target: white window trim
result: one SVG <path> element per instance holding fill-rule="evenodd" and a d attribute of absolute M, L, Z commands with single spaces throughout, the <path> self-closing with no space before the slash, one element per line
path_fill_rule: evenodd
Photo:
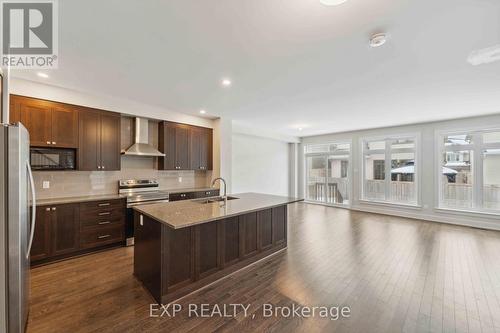
<path fill-rule="evenodd" d="M 462 129 L 451 129 L 449 130 L 443 129 L 435 131 L 434 143 L 435 151 L 435 161 L 434 176 L 437 195 L 435 195 L 434 210 L 448 212 L 455 212 L 461 215 L 476 215 L 480 214 L 487 215 L 500 215 L 500 210 L 487 209 L 482 207 L 483 193 L 483 160 L 482 151 L 485 149 L 500 149 L 500 143 L 483 143 L 483 134 L 491 132 L 500 132 L 500 127 L 485 128 L 482 126 L 475 126 Z M 448 207 L 440 204 L 443 202 L 441 187 L 443 179 L 441 178 L 442 158 L 443 154 L 447 151 L 463 151 L 466 150 L 471 150 L 473 154 L 472 168 L 474 184 L 473 183 L 472 205 L 471 209 L 463 208 Z M 472 135 L 472 144 L 450 146 L 446 147 L 444 144 L 444 137 L 447 135 L 459 135 L 464 134 Z"/>
<path fill-rule="evenodd" d="M 360 192 L 360 197 L 359 202 L 366 204 L 375 203 L 390 206 L 399 206 L 419 208 L 421 207 L 421 178 L 422 163 L 421 158 L 421 132 L 408 132 L 381 136 L 362 137 L 359 139 L 359 143 L 361 158 L 360 165 L 361 169 Z M 414 179 L 416 195 L 416 203 L 404 203 L 391 201 L 390 199 L 382 200 L 378 200 L 367 198 L 365 196 L 365 176 L 366 172 L 365 153 L 365 142 L 382 141 L 405 139 L 408 138 L 414 139 L 415 145 L 414 152 L 415 156 L 414 169 Z M 386 176 L 390 173 L 391 163 L 385 163 L 386 171 L 386 175 L 385 179 L 386 183 L 385 189 L 386 193 L 386 198 L 390 197 L 390 186 L 391 178 Z M 385 154 L 385 160 L 391 160 L 392 149 L 387 149 L 387 143 L 386 145 L 386 149 L 377 149 L 369 150 L 370 153 L 374 153 Z M 396 153 L 399 149 L 395 149 Z"/>
<path fill-rule="evenodd" d="M 353 149 L 352 138 L 347 140 L 343 140 L 323 142 L 311 143 L 304 145 L 303 157 L 304 183 L 304 187 L 303 191 L 306 198 L 304 201 L 308 203 L 318 204 L 328 206 L 346 208 L 350 209 L 353 204 L 353 182 L 352 180 L 354 168 L 353 169 L 352 155 Z M 324 156 L 325 158 L 329 155 L 343 156 L 348 155 L 348 168 L 347 187 L 349 199 L 349 204 L 339 204 L 331 203 L 309 200 L 307 199 L 308 193 L 307 184 L 308 178 L 307 157 L 313 157 Z M 335 144 L 349 144 L 349 153 L 347 154 L 344 152 L 335 152 L 313 153 L 307 153 L 307 146 L 322 145 L 332 145 Z"/>

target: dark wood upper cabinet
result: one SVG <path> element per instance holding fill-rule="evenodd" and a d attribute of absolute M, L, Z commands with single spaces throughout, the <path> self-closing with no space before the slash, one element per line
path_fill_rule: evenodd
<path fill-rule="evenodd" d="M 100 111 L 89 109 L 81 109 L 79 115 L 79 138 L 78 165 L 78 169 L 87 171 L 100 170 L 100 151 Z"/>
<path fill-rule="evenodd" d="M 101 122 L 101 138 L 100 142 L 101 146 L 101 169 L 105 171 L 116 171 L 121 169 L 121 149 L 120 145 L 121 135 L 120 137 L 121 126 L 120 115 L 108 112 L 101 112 L 100 120 Z"/>
<path fill-rule="evenodd" d="M 193 170 L 197 170 L 202 169 L 201 153 L 202 147 L 203 133 L 202 129 L 198 128 L 192 128 L 190 131 L 190 168 Z"/>
<path fill-rule="evenodd" d="M 208 128 L 203 128 L 202 133 L 201 139 L 200 158 L 200 165 L 202 170 L 213 170 L 213 130 Z"/>
<path fill-rule="evenodd" d="M 160 122 L 159 127 L 159 150 L 167 155 L 159 160 L 159 169 L 168 170 L 212 170 L 212 130 L 194 126 L 169 122 Z"/>
<path fill-rule="evenodd" d="M 30 145 L 43 147 L 48 146 L 52 146 L 52 112 L 49 103 L 47 102 L 29 98 L 16 98 L 14 103 L 19 103 L 20 122 L 27 128 L 30 135 Z"/>
<path fill-rule="evenodd" d="M 51 247 L 53 255 L 60 255 L 74 252 L 79 250 L 79 204 L 64 204 L 62 205 L 58 205 L 51 207 Z"/>
<path fill-rule="evenodd" d="M 75 107 L 71 107 L 55 103 L 52 109 L 51 121 L 52 123 L 52 144 L 58 147 L 74 148 L 78 148 L 78 112 Z"/>
<path fill-rule="evenodd" d="M 37 99 L 24 96 L 10 95 L 10 122 L 15 122 L 19 121 L 27 128 L 30 135 L 30 145 L 38 147 L 51 147 L 74 148 L 78 148 L 78 111 L 76 107 L 65 104 Z"/>
<path fill-rule="evenodd" d="M 120 117 L 118 114 L 87 108 L 81 108 L 79 114 L 79 134 L 78 170 L 91 171 L 107 171 L 120 170 L 121 165 L 120 148 Z"/>
<path fill-rule="evenodd" d="M 176 162 L 178 169 L 183 170 L 190 170 L 189 161 L 189 136 L 190 128 L 186 125 L 178 124 L 175 128 L 175 139 L 176 145 L 175 156 Z"/>
<path fill-rule="evenodd" d="M 168 170 L 190 170 L 190 155 L 189 151 L 190 133 L 189 134 L 190 127 L 189 125 L 167 122 L 159 122 L 159 150 L 167 156 L 159 158 L 159 169 Z"/>

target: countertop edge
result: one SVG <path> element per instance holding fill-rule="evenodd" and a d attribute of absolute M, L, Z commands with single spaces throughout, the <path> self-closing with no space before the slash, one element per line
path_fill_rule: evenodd
<path fill-rule="evenodd" d="M 207 220 L 198 221 L 188 224 L 180 226 L 175 226 L 165 221 L 159 219 L 146 212 L 141 210 L 140 206 L 133 207 L 134 210 L 154 220 L 167 226 L 172 229 L 176 230 L 194 226 L 211 222 L 225 219 L 240 215 L 273 208 L 304 201 L 304 199 L 297 198 L 296 200 L 292 200 L 285 202 L 277 204 L 246 210 L 239 212 L 230 214 L 220 217 L 207 219 Z"/>

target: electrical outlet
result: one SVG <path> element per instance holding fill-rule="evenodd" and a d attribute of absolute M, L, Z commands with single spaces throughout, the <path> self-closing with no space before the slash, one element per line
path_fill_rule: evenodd
<path fill-rule="evenodd" d="M 49 189 L 50 187 L 50 182 L 48 181 L 43 181 L 42 185 L 43 189 Z"/>
<path fill-rule="evenodd" d="M 182 177 L 178 177 L 178 182 L 181 183 L 182 183 Z"/>

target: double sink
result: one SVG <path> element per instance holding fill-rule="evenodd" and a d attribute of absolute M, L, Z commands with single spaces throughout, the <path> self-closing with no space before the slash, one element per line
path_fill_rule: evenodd
<path fill-rule="evenodd" d="M 192 200 L 192 202 L 203 204 L 206 204 L 216 202 L 220 202 L 238 199 L 239 198 L 235 197 L 228 196 L 225 198 L 221 196 L 216 196 L 218 197 L 211 197 L 207 198 L 197 199 Z"/>

